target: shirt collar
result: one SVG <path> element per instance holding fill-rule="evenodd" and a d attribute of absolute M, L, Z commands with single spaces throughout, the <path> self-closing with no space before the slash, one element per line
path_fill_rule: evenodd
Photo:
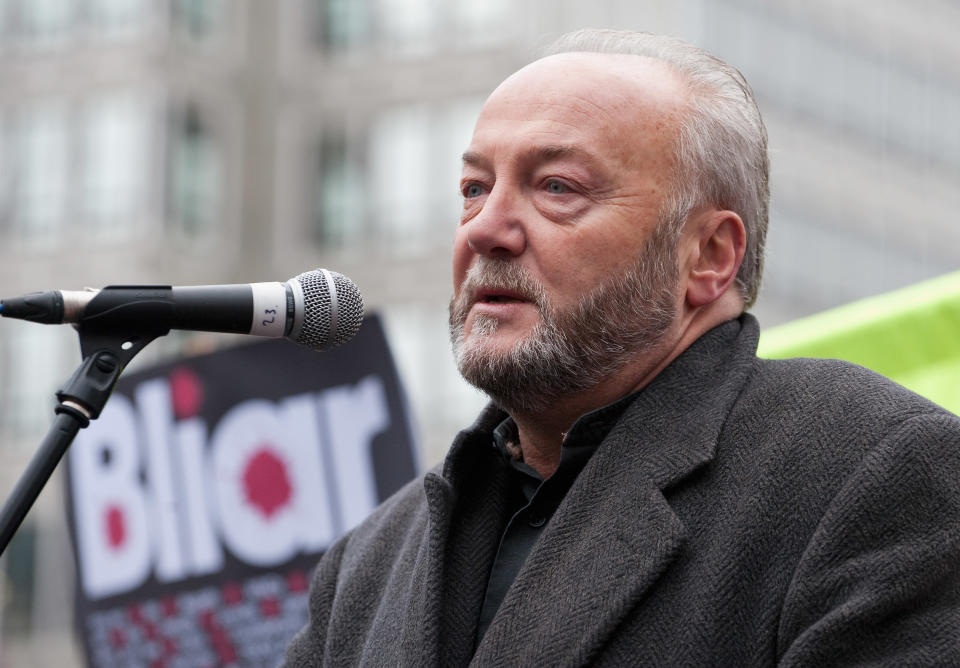
<path fill-rule="evenodd" d="M 564 439 L 563 449 L 587 448 L 594 449 L 601 443 L 629 406 L 642 390 L 638 390 L 611 403 L 587 413 L 578 418 Z M 497 425 L 493 432 L 493 446 L 507 461 L 516 461 L 516 457 L 511 453 L 519 442 L 518 429 L 512 417 L 508 415 Z"/>

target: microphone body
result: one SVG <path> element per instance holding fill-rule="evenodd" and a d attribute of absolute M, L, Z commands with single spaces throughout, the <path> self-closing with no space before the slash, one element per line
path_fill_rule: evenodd
<path fill-rule="evenodd" d="M 0 315 L 47 324 L 73 323 L 88 330 L 129 334 L 164 335 L 171 329 L 249 334 L 270 337 L 285 337 L 299 344 L 318 350 L 331 348 L 352 338 L 358 330 L 363 316 L 362 298 L 355 284 L 342 274 L 320 269 L 301 274 L 284 283 L 279 282 L 204 286 L 109 286 L 100 290 L 84 291 L 44 291 L 0 301 Z"/>

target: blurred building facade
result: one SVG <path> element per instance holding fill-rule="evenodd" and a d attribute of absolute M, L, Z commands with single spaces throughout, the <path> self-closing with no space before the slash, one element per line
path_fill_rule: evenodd
<path fill-rule="evenodd" d="M 945 0 L 767 2 L 759 0 L 538 0 L 477 2 L 428 0 L 0 0 L 0 249 L 0 295 L 117 283 L 216 283 L 279 280 L 322 265 L 354 278 L 370 308 L 384 314 L 397 362 L 409 394 L 427 464 L 438 461 L 456 430 L 471 421 L 483 398 L 458 379 L 448 353 L 445 306 L 450 294 L 450 244 L 458 216 L 459 159 L 485 95 L 559 33 L 586 25 L 675 33 L 738 65 L 754 86 L 770 130 L 773 194 L 765 287 L 754 311 L 767 326 L 959 268 L 960 229 L 952 220 L 960 205 L 960 87 L 960 8 Z M 72 665 L 79 660 L 69 635 L 73 583 L 58 479 L 54 479 L 3 560 L 0 665 Z M 49 423 L 54 391 L 80 361 L 73 331 L 5 321 L 0 326 L 0 491 L 6 496 Z M 142 363 L 230 342 L 225 337 L 172 336 L 151 345 Z"/>

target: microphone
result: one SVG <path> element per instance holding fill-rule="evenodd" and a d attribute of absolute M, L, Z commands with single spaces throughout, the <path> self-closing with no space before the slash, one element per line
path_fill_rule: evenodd
<path fill-rule="evenodd" d="M 0 300 L 0 316 L 22 319 L 45 324 L 73 323 L 90 331 L 128 335 L 164 335 L 171 329 L 248 334 L 270 337 L 284 337 L 314 350 L 323 351 L 344 343 L 357 334 L 363 318 L 363 302 L 357 286 L 344 275 L 323 268 L 302 273 L 284 283 L 279 282 L 200 286 L 109 286 L 100 290 L 70 291 L 55 290 L 31 293 L 17 298 Z"/>

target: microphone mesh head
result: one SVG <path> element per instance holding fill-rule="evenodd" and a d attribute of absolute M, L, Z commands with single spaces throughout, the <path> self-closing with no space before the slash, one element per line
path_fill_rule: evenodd
<path fill-rule="evenodd" d="M 340 273 L 321 270 L 313 270 L 299 275 L 294 278 L 301 286 L 304 297 L 304 320 L 299 335 L 293 340 L 297 343 L 320 351 L 329 349 L 348 341 L 356 335 L 362 323 L 363 315 L 363 303 L 361 295 L 354 282 Z M 327 279 L 328 275 L 334 280 L 331 286 Z"/>

